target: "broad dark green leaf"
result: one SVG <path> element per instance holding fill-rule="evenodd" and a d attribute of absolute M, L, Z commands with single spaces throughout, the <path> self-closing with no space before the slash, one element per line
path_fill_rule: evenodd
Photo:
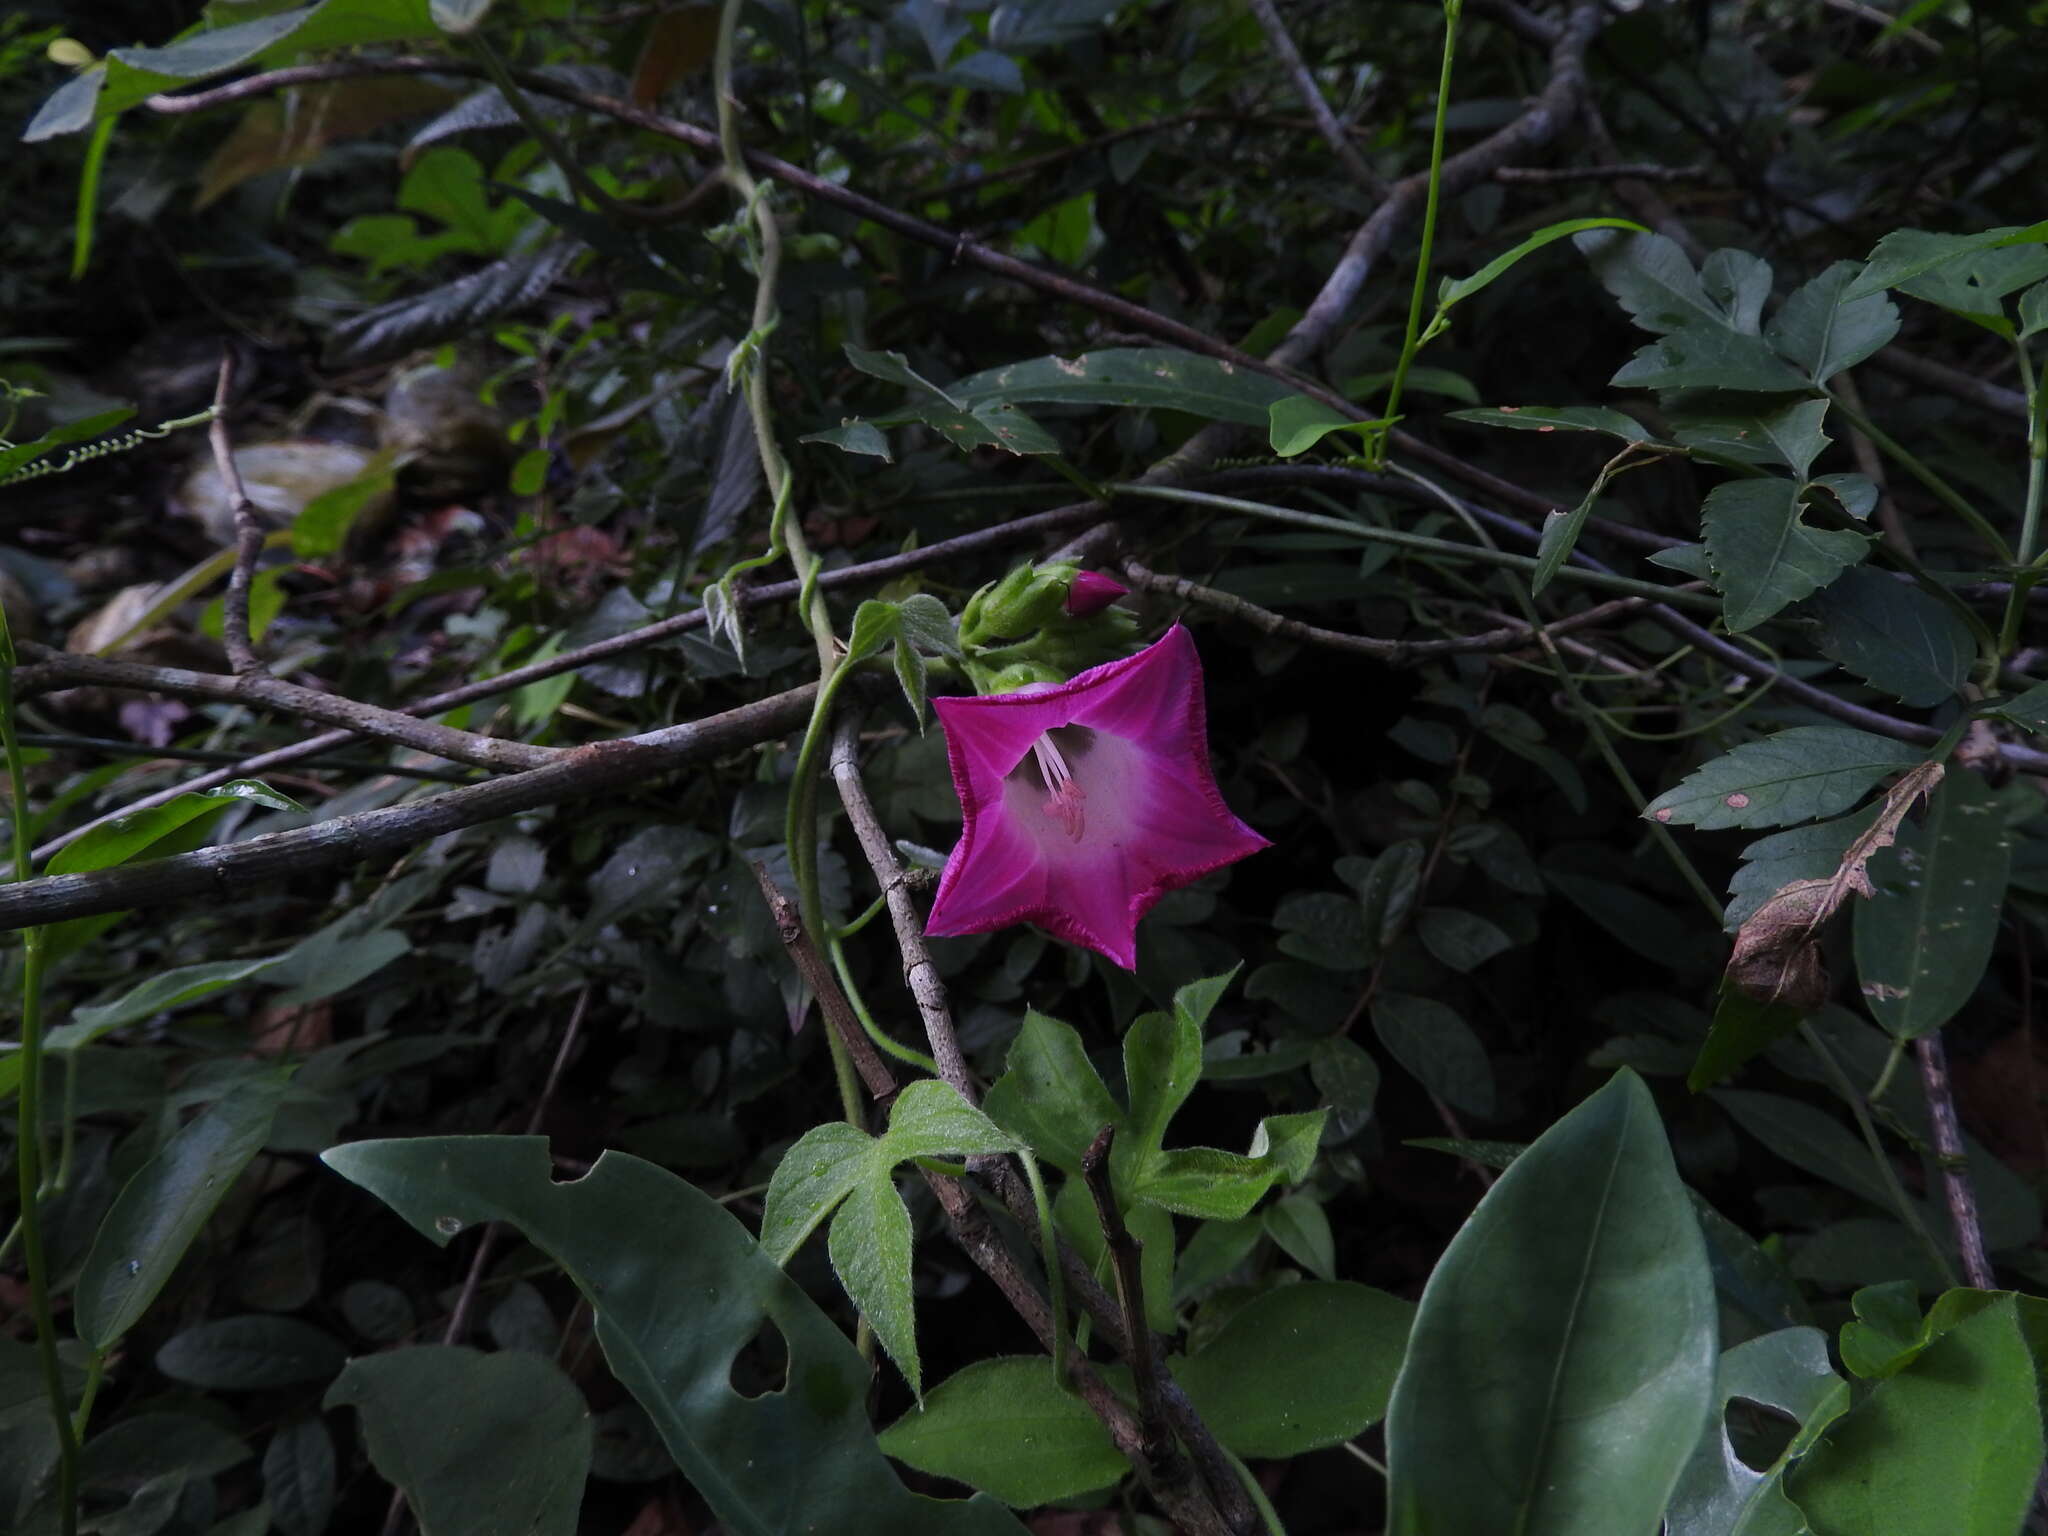
<path fill-rule="evenodd" d="M 324 1536 L 333 1518 L 338 1472 L 332 1440 L 324 1424 L 315 1416 L 290 1422 L 273 1434 L 262 1459 L 263 1491 L 271 1519 L 282 1536 Z"/>
<path fill-rule="evenodd" d="M 1897 1038 L 1909 1039 L 1938 1029 L 1968 1004 L 1989 962 L 2004 905 L 2011 842 L 2000 797 L 1977 773 L 1959 770 L 1948 773 L 1929 797 L 1924 819 L 1904 824 L 1893 847 L 1874 856 L 1869 869 L 1878 894 L 1855 908 L 1855 954 L 1860 991 L 1874 1018 Z"/>
<path fill-rule="evenodd" d="M 1870 1396 L 1828 1427 L 1787 1478 L 1789 1493 L 1818 1536 L 2010 1536 L 2020 1528 L 2043 1457 L 2043 1431 L 2033 1362 L 2020 1329 L 2015 1299 L 2007 1294 L 1936 1339 L 1900 1373 L 1880 1382 Z"/>
<path fill-rule="evenodd" d="M 1050 356 L 1004 365 L 955 381 L 946 392 L 963 405 L 1023 404 L 1104 405 L 1174 409 L 1202 417 L 1260 427 L 1267 426 L 1271 403 L 1295 393 L 1284 383 L 1227 362 L 1177 350 L 1130 348 L 1091 352 L 1072 359 Z"/>
<path fill-rule="evenodd" d="M 1172 1362 L 1173 1373 L 1223 1445 L 1242 1457 L 1285 1458 L 1342 1442 L 1376 1423 L 1385 1413 L 1416 1314 L 1415 1305 L 1372 1288 L 1349 1282 L 1308 1281 L 1271 1290 L 1242 1306 L 1200 1351 Z"/>
<path fill-rule="evenodd" d="M 1667 1536 L 1797 1536 L 1803 1520 L 1785 1495 L 1782 1481 L 1798 1455 L 1849 1405 L 1848 1387 L 1830 1368 L 1825 1334 L 1812 1327 L 1793 1327 L 1754 1338 L 1722 1353 L 1718 1369 L 1715 1410 L 1706 1433 L 1683 1474 L 1667 1514 Z M 1799 1434 L 1768 1470 L 1758 1471 L 1743 1462 L 1727 1432 L 1725 1419 L 1730 1403 L 1739 1400 L 1777 1410 L 1802 1427 Z"/>
<path fill-rule="evenodd" d="M 913 1408 L 877 1437 L 883 1451 L 920 1471 L 958 1481 L 1023 1509 L 1115 1484 L 1130 1469 L 1098 1418 L 1055 1381 L 1050 1360 L 1043 1357 L 996 1357 L 972 1363 L 937 1386 L 921 1408 Z"/>
<path fill-rule="evenodd" d="M 1484 1048 L 1467 1023 L 1454 1009 L 1436 999 L 1383 990 L 1374 998 L 1369 1011 L 1376 1035 L 1401 1066 L 1431 1091 L 1458 1108 L 1487 1119 L 1495 1113 L 1495 1086 L 1490 1062 Z"/>
<path fill-rule="evenodd" d="M 1960 694 L 1977 652 L 1971 631 L 1948 605 L 1916 586 L 1861 565 L 1845 571 L 1812 599 L 1810 611 L 1818 622 L 1817 646 L 1846 670 L 1914 708 L 1930 708 Z"/>
<path fill-rule="evenodd" d="M 1474 913 L 1457 908 L 1429 907 L 1417 913 L 1416 930 L 1424 945 L 1437 960 L 1457 971 L 1468 972 L 1513 947 L 1514 941 L 1496 924 Z"/>
<path fill-rule="evenodd" d="M 1269 408 L 1268 439 L 1273 452 L 1283 458 L 1295 457 L 1307 451 L 1333 432 L 1348 431 L 1361 432 L 1386 426 L 1385 419 L 1356 420 L 1321 401 L 1302 395 L 1289 395 L 1273 402 Z"/>
<path fill-rule="evenodd" d="M 1800 486 L 1791 480 L 1769 477 L 1724 482 L 1710 490 L 1701 512 L 1704 541 L 1715 582 L 1724 596 L 1727 627 L 1738 634 L 1765 622 L 1789 604 L 1813 594 L 1866 555 L 1870 540 L 1854 531 L 1815 528 L 1804 520 Z"/>
<path fill-rule="evenodd" d="M 1827 1112 L 1785 1095 L 1744 1090 L 1716 1090 L 1712 1096 L 1747 1131 L 1786 1161 L 1866 1200 L 1881 1210 L 1894 1209 L 1890 1188 L 1863 1141 Z"/>
<path fill-rule="evenodd" d="M 1779 826 L 1835 815 L 1851 808 L 1882 779 L 1924 761 L 1925 749 L 1842 726 L 1799 726 L 1745 744 L 1701 766 L 1645 808 L 1644 814 L 1664 823 L 1693 825 L 1705 830 L 1742 826 Z"/>
<path fill-rule="evenodd" d="M 2036 734 L 2048 734 L 2048 683 L 2043 683 L 1990 707 L 1990 711 Z"/>
<path fill-rule="evenodd" d="M 677 1463 L 733 1536 L 773 1536 L 814 1525 L 850 1536 L 1015 1536 L 1020 1527 L 997 1505 L 935 1501 L 907 1492 L 877 1453 L 864 1408 L 871 1372 L 842 1333 L 781 1271 L 728 1212 L 684 1181 L 633 1157 L 608 1151 L 582 1180 L 557 1184 L 544 1138 L 475 1137 L 353 1143 L 323 1155 L 332 1168 L 383 1198 L 423 1234 L 442 1244 L 466 1225 L 505 1220 L 562 1265 L 595 1308 L 598 1336 L 613 1371 L 654 1420 Z M 781 1333 L 793 1389 L 746 1399 L 729 1385 L 731 1359 L 767 1324 Z"/>
<path fill-rule="evenodd" d="M 220 1390 L 249 1391 L 330 1379 L 348 1358 L 345 1346 L 329 1332 L 296 1318 L 256 1314 L 212 1320 L 176 1334 L 157 1351 L 154 1364 L 165 1376 L 195 1386 Z"/>
<path fill-rule="evenodd" d="M 1815 388 L 1823 388 L 1836 373 L 1863 361 L 1890 342 L 1901 324 L 1897 307 L 1881 292 L 1867 292 L 1851 299 L 1843 296 L 1864 270 L 1856 262 L 1839 261 L 1794 291 L 1771 321 L 1764 334 L 1774 349 L 1793 364 Z"/>
<path fill-rule="evenodd" d="M 287 1085 L 281 1077 L 243 1084 L 179 1129 L 121 1190 L 99 1230 L 78 1281 L 73 1304 L 78 1336 L 94 1349 L 107 1350 L 144 1314 L 213 1212 L 266 1139 Z"/>
<path fill-rule="evenodd" d="M 1487 1193 L 1439 1261 L 1425 1289 L 1388 1414 L 1389 1536 L 1645 1536 L 1653 1530 L 1710 1417 L 1718 1352 L 1714 1292 L 1697 1220 L 1677 1175 L 1653 1100 L 1639 1078 L 1624 1070 L 1521 1154 Z"/>
<path fill-rule="evenodd" d="M 323 1408 L 356 1407 L 371 1460 L 383 1477 L 406 1494 L 424 1536 L 574 1536 L 591 1453 L 592 1426 L 582 1393 L 552 1360 L 520 1351 L 485 1354 L 459 1346 L 419 1345 L 352 1360 L 323 1399 Z"/>
<path fill-rule="evenodd" d="M 826 443 L 847 452 L 876 457 L 893 464 L 893 456 L 887 435 L 871 421 L 857 418 L 843 420 L 840 425 L 804 435 L 798 441 Z"/>

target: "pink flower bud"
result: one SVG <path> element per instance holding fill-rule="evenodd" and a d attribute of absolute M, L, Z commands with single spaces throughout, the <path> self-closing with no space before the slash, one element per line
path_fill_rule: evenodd
<path fill-rule="evenodd" d="M 1129 589 L 1111 577 L 1095 572 L 1082 571 L 1076 574 L 1069 589 L 1065 604 L 1065 611 L 1069 617 L 1085 618 L 1100 612 L 1128 593 Z"/>

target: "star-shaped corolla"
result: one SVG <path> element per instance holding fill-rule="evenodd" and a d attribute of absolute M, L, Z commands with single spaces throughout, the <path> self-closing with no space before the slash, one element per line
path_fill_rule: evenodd
<path fill-rule="evenodd" d="M 1096 950 L 1127 969 L 1135 968 L 1136 924 L 1166 893 L 1269 845 L 1226 808 L 1209 768 L 1200 665 L 1191 635 L 1177 625 L 1139 654 L 1089 669 L 1064 684 L 1005 694 L 935 699 L 964 816 L 963 833 L 943 872 L 926 931 L 934 935 L 961 935 L 1031 921 L 1064 940 Z"/>

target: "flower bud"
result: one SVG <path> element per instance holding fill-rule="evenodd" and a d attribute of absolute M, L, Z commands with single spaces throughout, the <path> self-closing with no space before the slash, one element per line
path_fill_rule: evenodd
<path fill-rule="evenodd" d="M 1075 574 L 1068 589 L 1065 605 L 1065 613 L 1072 618 L 1084 618 L 1094 615 L 1128 593 L 1129 589 L 1113 578 L 1097 572 L 1081 571 Z"/>

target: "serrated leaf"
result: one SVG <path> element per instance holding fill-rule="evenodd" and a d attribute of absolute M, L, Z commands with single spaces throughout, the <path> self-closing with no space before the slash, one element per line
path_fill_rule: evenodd
<path fill-rule="evenodd" d="M 1876 507 L 1879 499 L 1879 488 L 1869 477 L 1857 472 L 1839 472 L 1820 475 L 1809 482 L 1809 486 L 1823 489 L 1838 502 L 1847 515 L 1859 521 L 1866 519 Z"/>
<path fill-rule="evenodd" d="M 1723 323 L 1714 325 L 1696 324 L 1644 345 L 1610 380 L 1612 388 L 1709 389 L 1764 393 L 1783 393 L 1807 388 L 1805 379 L 1777 357 L 1761 337 L 1733 331 Z"/>
<path fill-rule="evenodd" d="M 1873 1017 L 1898 1039 L 1910 1039 L 1937 1030 L 1969 1003 L 1989 963 L 2003 911 L 2011 848 L 2001 798 L 1976 772 L 1960 771 L 1948 774 L 1930 796 L 1926 818 L 1903 828 L 1889 851 L 1872 861 L 1870 872 L 1878 893 L 1856 910 L 1855 951 L 1860 990 Z"/>
<path fill-rule="evenodd" d="M 1969 629 L 1947 604 L 1913 584 L 1862 566 L 1850 568 L 1812 599 L 1811 611 L 1818 623 L 1817 647 L 1846 670 L 1911 707 L 1929 709 L 1961 693 L 1976 657 L 1976 643 Z"/>
<path fill-rule="evenodd" d="M 1098 1418 L 1054 1380 L 1050 1362 L 1043 1357 L 997 1357 L 974 1362 L 936 1386 L 928 1399 L 875 1437 L 882 1451 L 925 1473 L 961 1482 L 1023 1509 L 1115 1484 L 1130 1469 Z"/>
<path fill-rule="evenodd" d="M 1678 786 L 1653 800 L 1642 813 L 1664 823 L 1692 825 L 1704 830 L 1741 826 L 1780 826 L 1835 815 L 1850 809 L 1882 779 L 1924 761 L 1925 749 L 1842 726 L 1799 726 L 1744 744 L 1694 770 Z"/>
<path fill-rule="evenodd" d="M 1805 522 L 1797 483 L 1777 478 L 1726 481 L 1710 490 L 1701 514 L 1705 545 L 1716 583 L 1724 595 L 1727 627 L 1736 634 L 1756 627 L 1790 604 L 1813 594 L 1866 555 L 1870 540 L 1855 532 L 1814 528 Z"/>
<path fill-rule="evenodd" d="M 1855 298 L 1898 286 L 1921 275 L 1979 252 L 2013 244 L 2048 241 L 2048 221 L 2029 226 L 2005 226 L 1969 235 L 1950 235 L 1911 229 L 1893 231 L 1881 239 L 1873 249 L 1861 275 L 1849 288 L 1846 297 Z"/>
<path fill-rule="evenodd" d="M 1640 328 L 1656 333 L 1670 333 L 1701 322 L 1725 326 L 1726 317 L 1707 295 L 1689 260 L 1677 244 L 1661 234 L 1622 234 L 1600 231 L 1577 234 L 1573 242 L 1586 257 L 1596 276 Z"/>
<path fill-rule="evenodd" d="M 1657 436 L 1623 412 L 1603 407 L 1587 406 L 1501 406 L 1460 410 L 1447 413 L 1451 419 L 1528 431 L 1547 432 L 1556 430 L 1601 432 L 1629 442 L 1654 442 Z"/>
<path fill-rule="evenodd" d="M 1864 269 L 1856 262 L 1837 262 L 1793 292 L 1764 332 L 1773 349 L 1795 366 L 1811 385 L 1822 389 L 1834 375 L 1867 359 L 1891 341 L 1900 327 L 1898 308 L 1881 292 L 1866 292 L 1858 297 L 1846 296 Z"/>

